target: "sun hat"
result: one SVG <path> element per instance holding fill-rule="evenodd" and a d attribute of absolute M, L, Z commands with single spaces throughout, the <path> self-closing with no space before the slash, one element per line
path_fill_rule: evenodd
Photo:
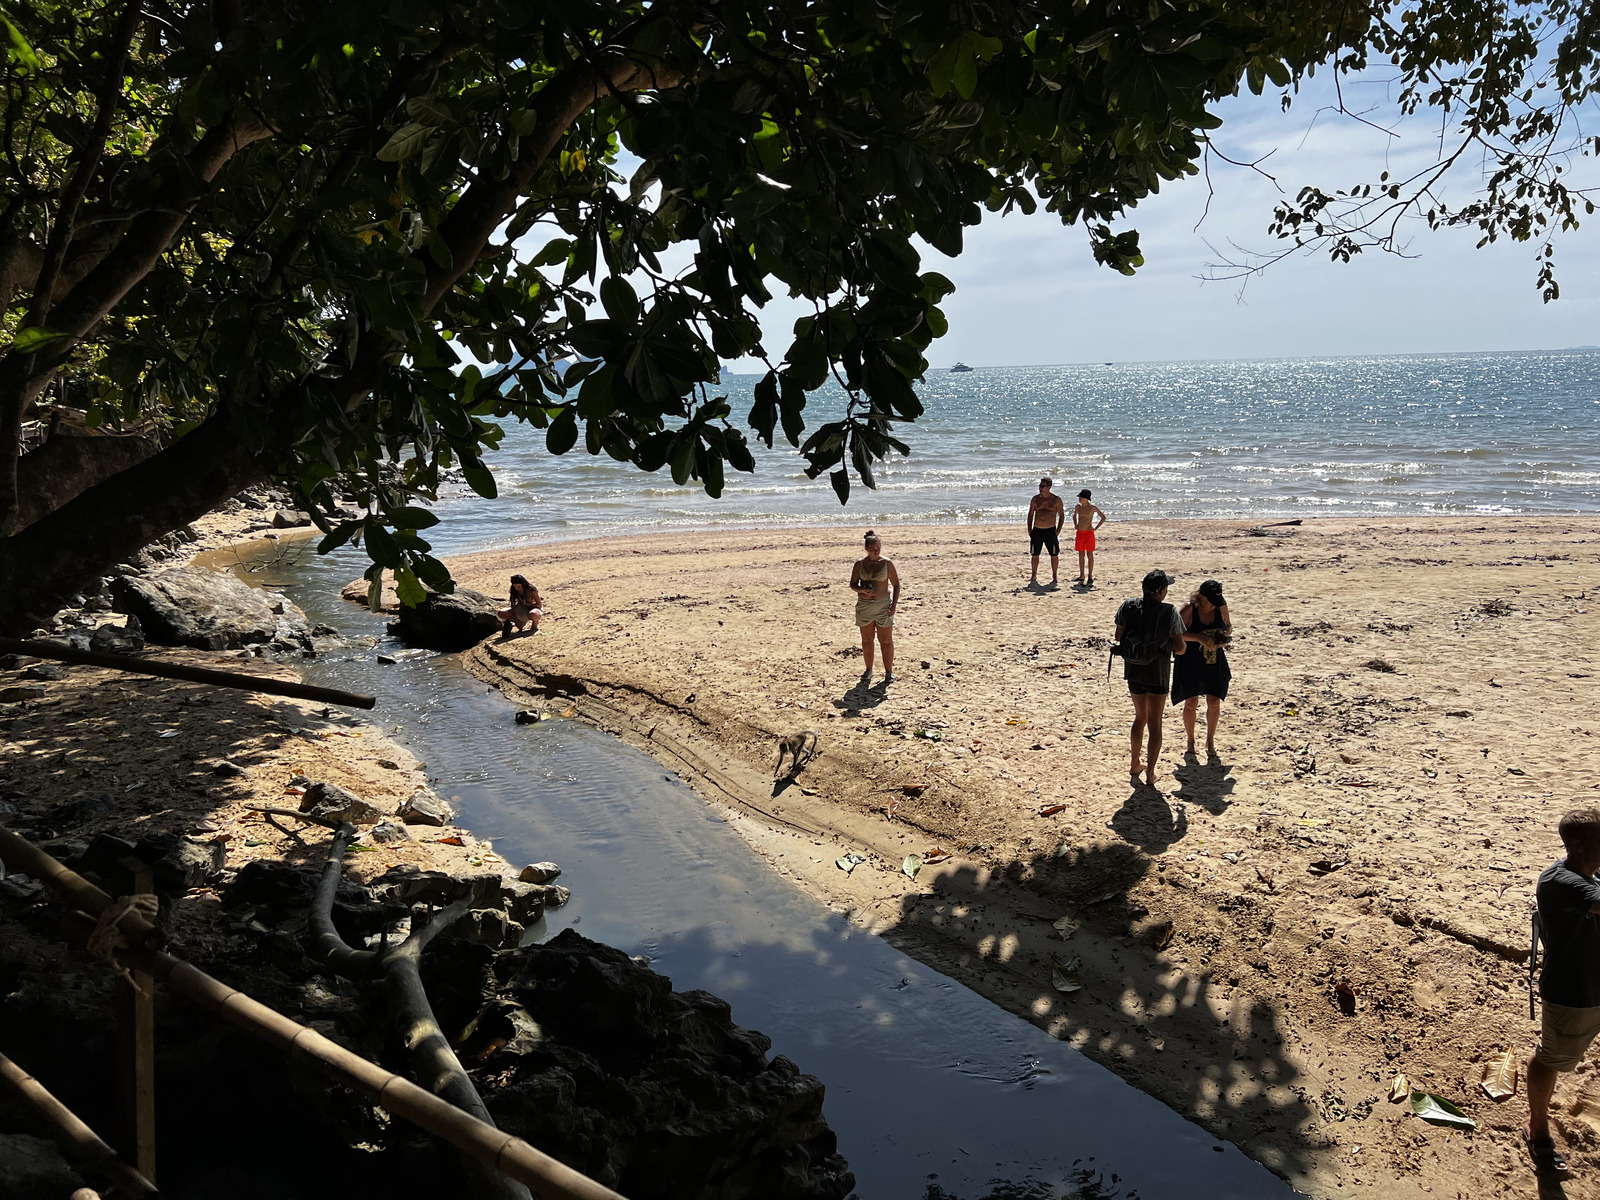
<path fill-rule="evenodd" d="M 1079 498 L 1083 498 L 1087 499 L 1092 498 L 1090 489 L 1084 488 L 1078 494 Z"/>

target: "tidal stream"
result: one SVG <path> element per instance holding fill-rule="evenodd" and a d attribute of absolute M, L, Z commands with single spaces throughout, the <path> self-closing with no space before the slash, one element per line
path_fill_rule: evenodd
<path fill-rule="evenodd" d="M 735 1021 L 769 1035 L 774 1048 L 826 1083 L 825 1114 L 857 1178 L 860 1200 L 1097 1200 L 1109 1198 L 1241 1200 L 1296 1195 L 1266 1169 L 1057 1040 L 866 933 L 778 876 L 687 785 L 643 754 L 575 720 L 518 726 L 511 705 L 445 654 L 378 665 L 376 649 L 359 649 L 304 664 L 306 681 L 377 694 L 372 720 L 423 760 L 437 790 L 458 803 L 462 822 L 514 863 L 551 860 L 561 864 L 572 901 L 547 917 L 548 935 L 566 926 L 649 960 L 680 989 L 705 988 L 731 1003 Z M 362 570 L 354 557 L 319 558 L 303 542 L 244 574 L 253 583 L 280 587 L 309 614 L 354 637 L 383 634 L 383 621 L 338 600 L 339 587 Z"/>

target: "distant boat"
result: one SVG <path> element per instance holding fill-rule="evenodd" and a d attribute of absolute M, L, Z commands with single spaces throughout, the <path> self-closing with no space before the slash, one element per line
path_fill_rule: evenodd
<path fill-rule="evenodd" d="M 974 368 L 964 363 L 959 361 L 950 368 L 951 373 L 955 373 L 972 372 Z"/>

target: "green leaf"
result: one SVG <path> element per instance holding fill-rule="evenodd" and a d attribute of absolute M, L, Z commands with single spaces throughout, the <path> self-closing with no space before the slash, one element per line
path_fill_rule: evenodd
<path fill-rule="evenodd" d="M 13 350 L 19 354 L 32 354 L 43 347 L 68 336 L 65 332 L 41 327 L 28 327 L 19 330 L 13 340 Z"/>
<path fill-rule="evenodd" d="M 546 436 L 547 450 L 554 455 L 562 455 L 571 449 L 576 442 L 578 434 L 575 409 L 569 407 L 563 409 L 550 425 Z"/>
<path fill-rule="evenodd" d="M 6 28 L 10 45 L 8 53 L 12 63 L 25 72 L 37 71 L 41 66 L 36 53 L 17 27 L 1 13 L 0 20 Z"/>
<path fill-rule="evenodd" d="M 416 530 L 420 530 L 432 527 L 439 523 L 439 518 L 427 510 L 419 507 L 408 506 L 392 510 L 389 514 L 391 520 L 397 528 Z"/>
<path fill-rule="evenodd" d="M 376 154 L 377 160 L 389 162 L 401 162 L 415 156 L 421 149 L 433 132 L 431 126 L 418 122 L 411 122 L 398 129 Z"/>
<path fill-rule="evenodd" d="M 1441 1097 L 1420 1091 L 1413 1091 L 1410 1099 L 1412 1111 L 1421 1119 L 1433 1124 L 1472 1131 L 1476 1129 L 1476 1122 L 1453 1103 Z"/>
<path fill-rule="evenodd" d="M 977 59 L 972 47 L 965 39 L 961 44 L 955 61 L 951 78 L 952 85 L 957 94 L 964 100 L 971 100 L 977 88 Z"/>
<path fill-rule="evenodd" d="M 936 97 L 942 97 L 950 91 L 954 72 L 957 55 L 963 48 L 963 43 L 959 41 L 944 46 L 930 59 L 926 70 L 931 90 Z"/>
<path fill-rule="evenodd" d="M 493 473 L 479 460 L 478 462 L 463 462 L 461 468 L 465 480 L 475 493 L 487 499 L 495 499 L 498 495 L 498 489 Z"/>
<path fill-rule="evenodd" d="M 415 607 L 426 601 L 427 592 L 417 577 L 409 568 L 401 567 L 394 571 L 397 600 L 402 606 Z"/>
<path fill-rule="evenodd" d="M 362 526 L 362 521 L 344 521 L 319 542 L 317 549 L 318 555 L 326 555 L 348 542 Z"/>
<path fill-rule="evenodd" d="M 374 519 L 369 518 L 366 524 L 364 539 L 369 555 L 377 565 L 394 569 L 402 564 L 400 549 L 391 533 Z"/>
<path fill-rule="evenodd" d="M 842 505 L 847 504 L 850 491 L 850 481 L 847 469 L 842 468 L 830 474 L 830 481 Z"/>

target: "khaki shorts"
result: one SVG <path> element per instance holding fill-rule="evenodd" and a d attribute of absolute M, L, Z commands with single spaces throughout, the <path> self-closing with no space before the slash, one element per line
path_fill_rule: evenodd
<path fill-rule="evenodd" d="M 1557 1072 L 1570 1072 L 1577 1066 L 1600 1031 L 1600 1007 L 1572 1007 L 1543 1002 L 1540 1043 L 1535 1055 L 1535 1060 Z"/>
<path fill-rule="evenodd" d="M 858 626 L 865 627 L 874 625 L 890 629 L 893 625 L 892 598 L 883 598 L 861 598 L 857 600 L 855 618 Z"/>

